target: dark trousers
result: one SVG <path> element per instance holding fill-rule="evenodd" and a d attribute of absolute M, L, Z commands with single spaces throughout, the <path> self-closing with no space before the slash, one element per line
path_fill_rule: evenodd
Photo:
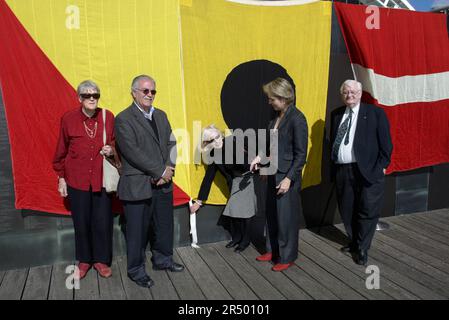
<path fill-rule="evenodd" d="M 250 237 L 248 227 L 249 219 L 245 218 L 239 218 L 229 217 L 230 235 L 231 233 L 232 240 L 234 243 L 238 243 L 240 247 L 245 248 L 250 245 Z"/>
<path fill-rule="evenodd" d="M 101 192 L 83 191 L 68 187 L 68 196 L 70 203 L 72 217 L 74 225 L 75 234 L 76 260 L 82 263 L 102 263 L 110 265 L 112 261 L 112 246 L 113 224 L 113 218 L 111 206 L 111 196 L 106 193 L 104 188 Z"/>
<path fill-rule="evenodd" d="M 275 176 L 268 176 L 268 183 L 266 208 L 267 226 L 269 241 L 267 241 L 267 251 L 273 253 L 273 261 L 285 264 L 295 261 L 298 256 L 299 224 L 299 217 L 302 208 L 300 194 L 300 181 L 292 182 L 289 191 L 285 194 L 281 195 L 277 195 L 276 183 Z"/>
<path fill-rule="evenodd" d="M 145 264 L 146 258 L 145 252 L 148 242 L 149 232 L 151 217 L 151 199 L 140 201 L 122 201 L 125 215 L 125 234 L 127 250 L 127 268 L 128 276 L 133 280 L 137 280 L 146 276 Z"/>
<path fill-rule="evenodd" d="M 145 269 L 145 265 L 146 257 L 145 252 L 149 241 L 152 252 L 152 264 L 161 267 L 170 266 L 173 262 L 173 231 L 174 227 L 173 208 L 173 192 L 165 193 L 158 187 L 153 187 L 153 193 L 152 198 L 141 201 L 123 201 L 123 205 L 125 214 L 125 234 L 127 246 L 127 262 L 128 276 L 133 280 L 137 280 L 147 275 Z"/>
<path fill-rule="evenodd" d="M 384 187 L 384 177 L 380 178 L 376 183 L 368 183 L 361 174 L 356 163 L 352 164 L 337 165 L 336 172 L 336 184 L 337 198 L 340 214 L 350 241 L 350 245 L 356 250 L 368 250 L 370 246 L 375 233 L 377 222 L 378 222 L 383 203 Z"/>
<path fill-rule="evenodd" d="M 162 189 L 157 187 L 153 186 L 152 209 L 151 207 L 152 213 L 150 240 L 152 255 L 152 264 L 161 267 L 171 266 L 173 262 L 173 244 L 174 226 L 173 203 L 173 192 L 164 193 Z"/>

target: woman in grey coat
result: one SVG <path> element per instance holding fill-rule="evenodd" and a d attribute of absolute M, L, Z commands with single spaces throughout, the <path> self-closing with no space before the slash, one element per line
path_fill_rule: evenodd
<path fill-rule="evenodd" d="M 198 197 L 191 209 L 192 213 L 197 211 L 204 201 L 208 199 L 211 187 L 217 172 L 220 172 L 226 180 L 230 193 L 228 201 L 218 223 L 230 232 L 232 239 L 225 247 L 230 248 L 235 247 L 234 252 L 242 252 L 250 245 L 250 237 L 248 231 L 248 227 L 249 219 L 255 215 L 256 209 L 256 198 L 253 177 L 249 170 L 250 167 L 247 153 L 245 140 L 238 139 L 233 135 L 224 138 L 222 133 L 212 125 L 204 129 L 202 137 L 202 150 L 203 158 L 208 164 L 206 172 L 201 185 Z M 243 161 L 238 161 L 239 158 L 243 158 Z"/>

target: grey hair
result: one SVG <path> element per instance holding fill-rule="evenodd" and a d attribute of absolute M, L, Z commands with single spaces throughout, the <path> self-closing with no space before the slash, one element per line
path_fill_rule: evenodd
<path fill-rule="evenodd" d="M 342 95 L 344 87 L 348 86 L 349 87 L 355 87 L 359 90 L 362 91 L 362 87 L 363 88 L 361 83 L 355 80 L 347 79 L 349 80 L 344 81 L 340 88 L 340 92 Z"/>
<path fill-rule="evenodd" d="M 77 89 L 77 93 L 78 97 L 81 93 L 85 93 L 87 90 L 87 89 L 91 89 L 96 90 L 97 93 L 100 93 L 100 89 L 98 85 L 94 82 L 91 80 L 85 80 L 78 85 Z"/>
<path fill-rule="evenodd" d="M 151 77 L 147 75 L 140 75 L 136 77 L 135 77 L 132 82 L 131 89 L 133 91 L 135 91 L 140 88 L 138 88 L 138 83 L 142 80 L 149 80 L 153 82 L 155 87 L 156 85 L 156 81 Z"/>

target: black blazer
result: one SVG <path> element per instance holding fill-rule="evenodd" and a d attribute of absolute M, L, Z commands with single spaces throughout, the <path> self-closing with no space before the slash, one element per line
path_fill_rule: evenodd
<path fill-rule="evenodd" d="M 236 141 L 235 136 L 229 136 L 224 139 L 223 147 L 217 155 L 219 161 L 213 162 L 207 166 L 206 172 L 202 182 L 198 196 L 198 199 L 203 201 L 207 200 L 210 192 L 211 186 L 218 171 L 223 175 L 226 180 L 229 191 L 231 191 L 233 177 L 240 176 L 244 173 L 249 170 L 250 166 L 249 161 L 247 154 L 247 146 L 246 139 L 243 150 L 237 150 Z M 232 163 L 225 163 L 224 159 L 223 157 L 226 151 L 226 146 L 232 146 L 234 148 L 233 153 L 233 158 Z M 236 159 L 237 153 L 241 153 L 245 153 L 244 157 L 244 163 L 238 165 Z M 214 150 L 211 152 L 211 156 L 214 156 L 214 153 L 219 150 Z"/>
<path fill-rule="evenodd" d="M 393 147 L 390 134 L 389 123 L 385 113 L 382 109 L 373 105 L 361 103 L 357 120 L 357 126 L 354 138 L 353 148 L 359 170 L 363 176 L 368 182 L 373 183 L 384 176 L 383 169 L 388 167 L 391 160 L 391 155 Z M 339 126 L 347 106 L 342 106 L 331 113 L 331 142 L 330 147 L 332 147 L 336 137 Z M 335 165 L 332 161 L 332 172 L 335 173 Z"/>
<path fill-rule="evenodd" d="M 293 181 L 301 181 L 301 172 L 306 162 L 308 142 L 308 128 L 306 119 L 303 113 L 297 109 L 294 105 L 288 106 L 288 108 L 278 127 L 278 167 L 276 175 L 276 183 L 278 184 L 283 178 L 287 177 Z M 273 129 L 276 121 L 276 118 L 269 122 L 269 129 Z"/>

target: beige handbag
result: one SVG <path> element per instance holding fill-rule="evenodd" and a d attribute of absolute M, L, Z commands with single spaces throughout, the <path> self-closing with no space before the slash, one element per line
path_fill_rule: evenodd
<path fill-rule="evenodd" d="M 111 164 L 106 158 L 107 157 L 103 156 L 103 187 L 107 190 L 105 191 L 109 193 L 118 191 L 117 190 L 117 186 L 119 181 L 120 176 L 118 171 L 116 167 Z M 103 129 L 103 144 L 106 145 L 106 111 L 104 108 L 102 111 L 104 128 Z"/>

